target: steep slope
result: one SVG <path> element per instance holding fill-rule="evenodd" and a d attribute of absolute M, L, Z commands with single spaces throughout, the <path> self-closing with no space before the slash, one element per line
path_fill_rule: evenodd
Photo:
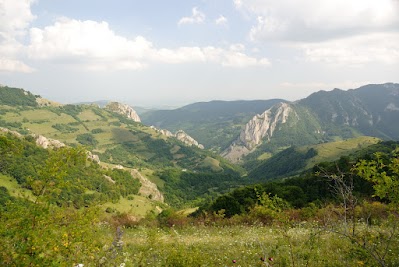
<path fill-rule="evenodd" d="M 205 148 L 220 152 L 226 148 L 236 139 L 244 125 L 255 115 L 263 112 L 275 104 L 284 100 L 275 99 L 270 100 L 242 101 L 218 101 L 204 102 L 191 104 L 175 110 L 164 110 L 150 111 L 141 115 L 143 123 L 147 125 L 162 129 L 166 129 L 172 132 L 180 130 L 184 131 L 200 143 L 204 145 Z"/>
<path fill-rule="evenodd" d="M 257 154 L 268 151 L 273 153 L 275 148 L 286 147 L 295 144 L 299 144 L 303 145 L 318 142 L 323 139 L 323 133 L 317 120 L 304 108 L 299 105 L 286 103 L 281 102 L 275 105 L 261 114 L 255 116 L 247 123 L 237 139 L 221 154 L 232 162 L 239 162 L 245 156 L 257 150 Z"/>

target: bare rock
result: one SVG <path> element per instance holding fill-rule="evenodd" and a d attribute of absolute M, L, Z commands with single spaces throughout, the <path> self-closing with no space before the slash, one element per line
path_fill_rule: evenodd
<path fill-rule="evenodd" d="M 109 102 L 105 107 L 105 109 L 109 110 L 116 113 L 120 114 L 136 122 L 141 122 L 141 120 L 140 118 L 134 109 L 128 105 L 117 102 Z"/>
<path fill-rule="evenodd" d="M 37 145 L 42 147 L 46 149 L 51 147 L 52 148 L 58 148 L 63 147 L 66 145 L 58 140 L 47 138 L 41 135 L 33 135 L 34 138 L 36 138 L 36 143 Z"/>
<path fill-rule="evenodd" d="M 292 109 L 288 103 L 281 102 L 261 114 L 256 115 L 247 123 L 237 139 L 224 151 L 223 151 L 221 155 L 233 162 L 241 161 L 242 157 L 250 153 L 265 140 L 270 141 L 274 133 L 278 128 L 279 125 L 286 123 L 289 116 L 293 115 L 297 116 L 296 112 Z"/>

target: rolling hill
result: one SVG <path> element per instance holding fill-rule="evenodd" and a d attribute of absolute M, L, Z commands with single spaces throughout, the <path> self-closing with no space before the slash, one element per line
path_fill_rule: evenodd
<path fill-rule="evenodd" d="M 173 137 L 169 137 L 154 129 L 133 120 L 126 115 L 126 109 L 119 112 L 114 108 L 119 105 L 113 104 L 112 109 L 106 108 L 101 108 L 97 105 L 41 105 L 37 103 L 51 103 L 22 89 L 5 87 L 0 87 L 1 100 L 0 107 L 0 127 L 16 131 L 24 135 L 44 136 L 47 143 L 56 140 L 70 147 L 83 146 L 97 157 L 103 166 L 122 166 L 126 168 L 135 169 L 160 186 L 165 183 L 160 177 L 164 170 L 174 169 L 194 174 L 205 173 L 212 176 L 217 181 L 217 177 L 223 177 L 223 182 L 229 181 L 233 182 L 238 179 L 242 170 L 219 156 L 207 151 L 186 144 Z M 174 198 L 170 183 L 164 189 L 166 199 Z M 191 195 L 191 199 L 198 197 L 200 193 L 194 190 Z M 226 190 L 218 185 L 218 190 Z M 179 189 L 184 191 L 184 187 Z"/>

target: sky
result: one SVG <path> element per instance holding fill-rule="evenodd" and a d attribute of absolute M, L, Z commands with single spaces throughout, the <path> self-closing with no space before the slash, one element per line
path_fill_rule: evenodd
<path fill-rule="evenodd" d="M 113 100 L 137 106 L 181 106 L 189 103 L 214 100 L 247 100 L 280 98 L 293 101 L 306 97 L 316 91 L 338 88 L 346 90 L 372 83 L 399 82 L 399 0 L 178 0 L 0 0 L 0 84 L 25 89 L 48 99 L 63 103 L 72 103 L 102 100 Z"/>

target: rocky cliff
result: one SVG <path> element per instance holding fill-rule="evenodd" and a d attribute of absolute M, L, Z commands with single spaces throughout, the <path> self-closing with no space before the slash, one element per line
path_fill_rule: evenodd
<path fill-rule="evenodd" d="M 263 142 L 263 140 L 270 141 L 276 130 L 278 130 L 279 126 L 286 123 L 289 116 L 298 116 L 294 110 L 290 105 L 291 104 L 281 102 L 261 114 L 256 115 L 247 123 L 237 139 L 222 153 L 222 156 L 233 162 L 237 162 L 240 161 L 242 157 L 252 152 L 257 146 Z"/>
<path fill-rule="evenodd" d="M 33 134 L 32 136 L 36 139 L 36 143 L 37 145 L 42 147 L 46 149 L 49 148 L 58 148 L 63 147 L 66 145 L 58 140 L 47 138 L 41 135 L 37 135 Z"/>
<path fill-rule="evenodd" d="M 131 119 L 136 122 L 141 122 L 141 120 L 140 118 L 134 109 L 128 105 L 117 102 L 109 102 L 105 107 L 105 109 L 109 110 L 116 113 L 120 114 L 127 117 L 127 118 Z"/>
<path fill-rule="evenodd" d="M 188 145 L 189 146 L 195 146 L 201 149 L 204 149 L 204 147 L 203 145 L 198 143 L 197 141 L 182 130 L 180 130 L 175 133 L 175 137 L 182 142 Z"/>
<path fill-rule="evenodd" d="M 204 145 L 200 144 L 193 138 L 182 130 L 177 131 L 175 134 L 167 130 L 163 129 L 158 129 L 153 126 L 150 127 L 159 133 L 168 137 L 173 137 L 177 139 L 185 144 L 189 146 L 195 146 L 201 149 L 204 149 Z"/>

